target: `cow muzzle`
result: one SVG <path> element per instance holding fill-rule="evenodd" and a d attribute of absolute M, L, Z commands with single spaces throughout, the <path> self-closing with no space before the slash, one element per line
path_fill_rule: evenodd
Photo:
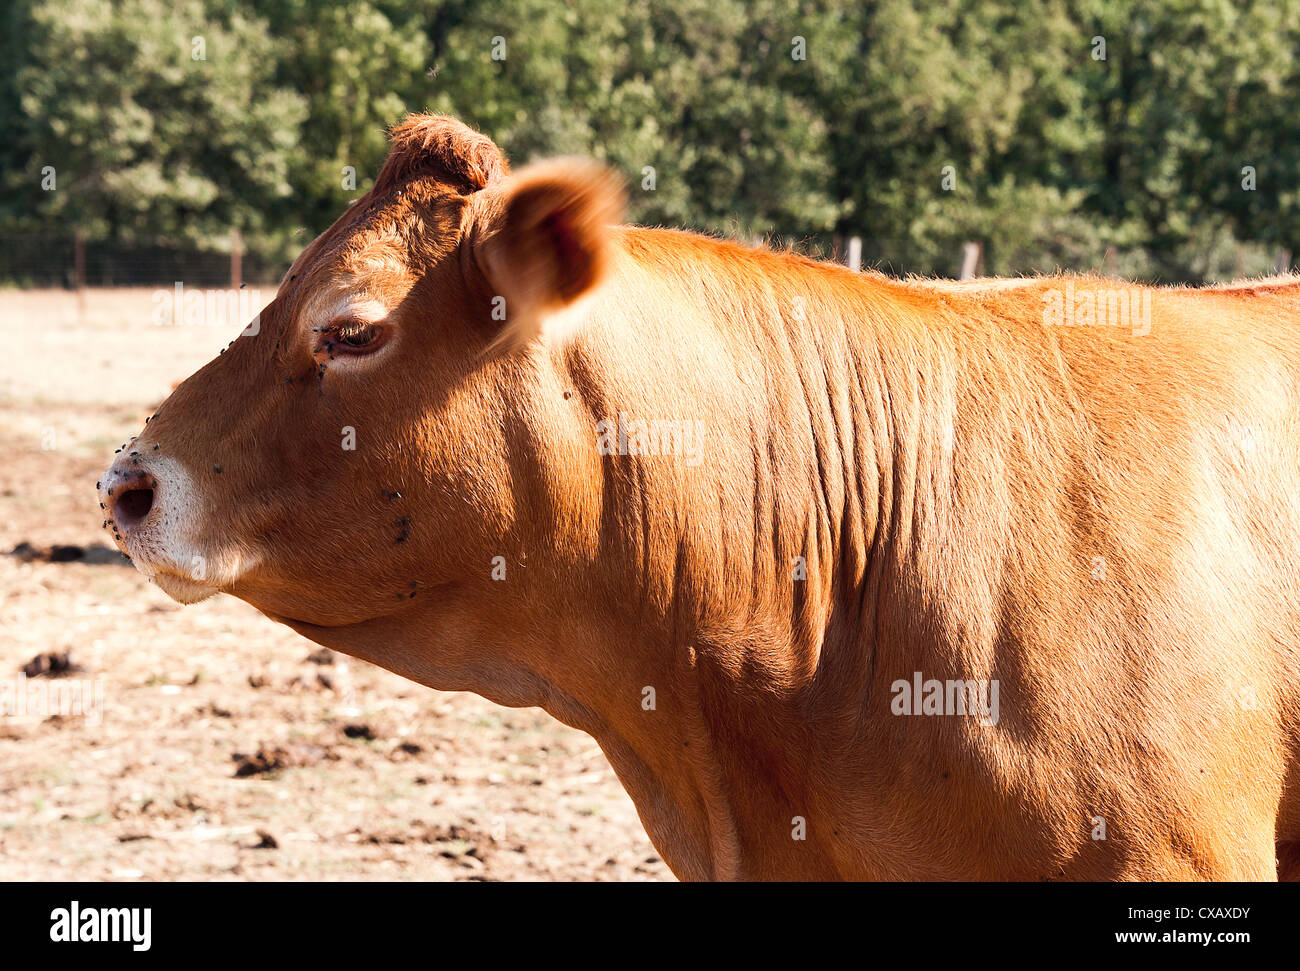
<path fill-rule="evenodd" d="M 145 446 L 133 441 L 119 456 L 98 481 L 99 500 L 107 515 L 105 526 L 111 529 L 119 549 L 131 558 L 136 567 L 179 603 L 192 603 L 205 599 L 234 581 L 243 571 L 243 558 L 212 550 L 198 541 L 204 505 L 194 489 L 193 480 L 178 460 L 158 456 Z"/>

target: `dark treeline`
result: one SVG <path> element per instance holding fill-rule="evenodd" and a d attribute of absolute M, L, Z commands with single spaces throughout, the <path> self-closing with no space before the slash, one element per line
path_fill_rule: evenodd
<path fill-rule="evenodd" d="M 515 163 L 551 154 L 584 154 L 607 160 L 627 176 L 635 221 L 789 240 L 825 252 L 835 237 L 862 236 L 865 259 L 896 271 L 953 273 L 963 240 L 984 241 L 987 273 L 1009 274 L 1065 267 L 1165 280 L 1202 280 L 1271 268 L 1277 252 L 1300 242 L 1299 0 L 627 0 L 406 0 L 6 0 L 0 23 L 0 235 L 83 231 L 109 241 L 170 240 L 218 246 L 237 227 L 255 255 L 285 261 L 368 187 L 385 153 L 384 128 L 412 109 L 453 113 L 496 138 Z"/>

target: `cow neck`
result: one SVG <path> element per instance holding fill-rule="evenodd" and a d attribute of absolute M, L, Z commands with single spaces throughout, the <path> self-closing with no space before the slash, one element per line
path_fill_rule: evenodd
<path fill-rule="evenodd" d="M 637 608 L 614 620 L 620 659 L 637 659 L 627 670 L 591 671 L 561 719 L 593 734 L 604 749 L 666 861 L 681 876 L 749 878 L 786 873 L 830 876 L 849 871 L 833 829 L 822 825 L 835 808 L 819 805 L 817 780 L 864 764 L 873 729 L 863 695 L 884 694 L 876 678 L 876 603 L 930 514 L 932 493 L 915 484 L 937 461 L 934 431 L 951 425 L 942 345 L 908 301 L 908 290 L 814 268 L 791 282 L 691 269 L 690 279 L 662 280 L 677 272 L 661 264 L 651 276 L 654 295 L 620 294 L 625 305 L 655 307 L 656 320 L 633 321 L 653 340 L 679 345 L 700 336 L 674 330 L 718 323 L 706 307 L 733 307 L 722 344 L 737 358 L 718 370 L 749 376 L 744 414 L 711 413 L 713 427 L 750 435 L 749 454 L 718 472 L 719 479 L 638 480 L 642 488 L 663 487 L 658 504 L 622 494 L 609 460 L 604 490 L 628 531 L 610 557 L 622 557 L 634 585 L 611 596 Z M 645 685 L 656 689 L 659 718 L 635 705 Z M 690 556 L 719 555 L 721 568 L 688 570 Z M 717 500 L 725 478 L 731 500 L 753 508 L 742 517 Z M 653 535 L 674 537 L 662 550 L 637 545 Z M 579 382 L 585 400 L 615 397 Z M 746 537 L 727 533 L 736 522 L 756 524 Z M 662 292 L 678 292 L 677 305 L 665 308 Z M 571 668 L 562 677 L 569 685 L 584 681 Z M 663 399 L 659 414 L 673 415 L 673 403 Z"/>

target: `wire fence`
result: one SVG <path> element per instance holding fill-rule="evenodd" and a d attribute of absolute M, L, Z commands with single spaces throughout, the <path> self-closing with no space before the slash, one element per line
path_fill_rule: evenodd
<path fill-rule="evenodd" d="M 0 234 L 0 285 L 24 288 L 166 286 L 182 281 L 186 286 L 239 288 L 243 284 L 276 284 L 287 270 L 287 262 L 269 261 L 245 250 L 239 232 L 232 232 L 225 249 L 205 248 L 173 241 L 127 241 L 88 238 L 82 233 Z M 992 266 L 991 272 L 1002 275 L 1063 270 L 1151 282 L 1207 282 L 1285 272 L 1292 268 L 1291 251 L 1252 243 L 1239 243 L 1204 254 L 1190 271 L 1171 274 L 1142 250 L 1117 252 L 1114 247 L 1075 253 L 1063 262 L 1039 261 L 1026 266 Z M 942 259 L 918 260 L 910 244 L 869 237 L 811 236 L 799 239 L 752 239 L 754 245 L 788 246 L 807 255 L 847 264 L 854 269 L 871 268 L 898 275 L 913 272 L 965 280 L 986 273 L 984 242 L 966 241 Z"/>
<path fill-rule="evenodd" d="M 0 234 L 0 283 L 21 287 L 101 287 L 169 285 L 179 280 L 190 286 L 238 286 L 242 283 L 276 283 L 286 267 L 268 264 L 240 247 L 238 234 L 233 234 L 230 250 L 207 249 L 168 241 L 119 241 L 87 238 L 76 234 Z"/>

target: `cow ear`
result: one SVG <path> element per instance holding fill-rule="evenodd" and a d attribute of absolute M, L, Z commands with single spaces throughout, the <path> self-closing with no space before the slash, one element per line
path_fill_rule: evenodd
<path fill-rule="evenodd" d="M 486 207 L 475 248 L 476 260 L 494 296 L 494 319 L 506 321 L 494 345 L 519 345 L 549 330 L 565 310 L 593 291 L 605 277 L 613 255 L 612 227 L 621 220 L 626 203 L 621 181 L 607 167 L 588 160 L 563 159 L 536 164 L 519 170 L 483 201 Z"/>

